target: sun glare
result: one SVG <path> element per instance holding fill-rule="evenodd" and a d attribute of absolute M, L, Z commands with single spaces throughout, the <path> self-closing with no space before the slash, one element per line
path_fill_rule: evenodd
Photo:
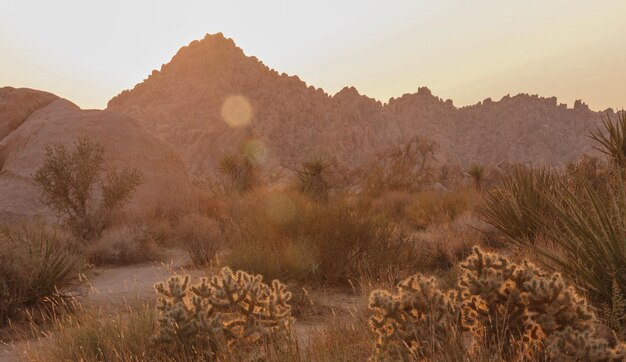
<path fill-rule="evenodd" d="M 221 112 L 222 119 L 231 127 L 240 127 L 248 125 L 252 121 L 253 111 L 252 106 L 246 97 L 242 95 L 232 95 L 227 98 L 222 105 Z"/>

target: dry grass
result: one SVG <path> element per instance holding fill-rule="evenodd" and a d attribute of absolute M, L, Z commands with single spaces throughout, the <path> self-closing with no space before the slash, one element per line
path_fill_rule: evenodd
<path fill-rule="evenodd" d="M 57 304 L 54 299 L 62 299 L 68 288 L 74 285 L 85 265 L 84 261 L 81 255 L 75 251 L 73 239 L 62 232 L 48 227 L 42 224 L 31 224 L 26 223 L 7 226 L 0 226 L 0 328 L 11 321 L 26 319 L 39 308 Z"/>
<path fill-rule="evenodd" d="M 126 223 L 128 224 L 119 225 L 105 231 L 100 238 L 86 248 L 85 253 L 89 262 L 95 265 L 125 265 L 158 260 L 161 256 L 155 241 L 147 225 L 136 223 Z"/>
<path fill-rule="evenodd" d="M 337 198 L 326 204 L 318 204 L 294 193 L 256 193 L 238 201 L 231 212 L 231 219 L 226 229 L 226 240 L 230 249 L 224 261 L 226 265 L 262 274 L 267 278 L 306 281 L 325 284 L 347 284 L 365 274 L 376 276 L 407 267 L 411 262 L 411 238 L 402 229 L 347 198 Z"/>

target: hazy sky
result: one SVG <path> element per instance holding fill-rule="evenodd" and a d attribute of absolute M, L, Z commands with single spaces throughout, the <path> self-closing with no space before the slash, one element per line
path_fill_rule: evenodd
<path fill-rule="evenodd" d="M 208 33 L 222 32 L 233 39 L 248 55 L 254 55 L 276 70 L 297 75 L 303 80 L 332 94 L 347 85 L 355 86 L 363 94 L 385 101 L 390 97 L 416 91 L 419 86 L 428 86 L 438 97 L 453 99 L 457 106 L 471 104 L 488 97 L 499 99 L 504 95 L 524 92 L 557 97 L 571 106 L 576 99 L 582 99 L 596 110 L 626 105 L 626 0 L 551 0 L 379 1 L 254 1 L 66 0 L 0 0 L 0 84 L 46 90 L 69 99 L 84 108 L 103 108 L 111 97 L 141 81 L 154 69 L 169 61 L 180 47 Z"/>

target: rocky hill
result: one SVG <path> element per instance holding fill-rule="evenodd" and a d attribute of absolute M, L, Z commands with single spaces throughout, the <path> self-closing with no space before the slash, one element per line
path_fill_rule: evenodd
<path fill-rule="evenodd" d="M 80 134 L 87 134 L 103 145 L 105 149 L 105 167 L 135 167 L 143 172 L 145 181 L 138 189 L 131 206 L 140 209 L 150 208 L 158 202 L 161 196 L 174 193 L 179 194 L 190 188 L 190 181 L 182 161 L 171 147 L 147 130 L 138 122 L 120 113 L 96 110 L 82 110 L 70 102 L 49 93 L 28 89 L 17 89 L 6 87 L 0 89 L 0 151 L 0 216 L 19 215 L 31 215 L 52 216 L 52 212 L 40 201 L 41 192 L 32 180 L 33 175 L 42 164 L 46 146 L 61 143 L 71 147 Z"/>
<path fill-rule="evenodd" d="M 451 100 L 441 100 L 424 87 L 413 94 L 406 94 L 385 104 L 360 94 L 355 88 L 347 87 L 332 96 L 303 82 L 296 76 L 280 74 L 253 57 L 248 56 L 230 40 L 217 33 L 183 47 L 169 62 L 131 90 L 126 90 L 110 100 L 107 109 L 124 113 L 141 122 L 176 148 L 192 173 L 214 173 L 220 157 L 244 149 L 255 149 L 261 160 L 266 177 L 273 182 L 288 177 L 301 162 L 316 156 L 323 156 L 335 160 L 343 175 L 351 175 L 364 165 L 376 161 L 375 157 L 418 137 L 435 140 L 439 145 L 437 159 L 441 164 L 452 163 L 463 167 L 469 163 L 531 162 L 560 166 L 591 150 L 586 130 L 598 124 L 602 116 L 578 101 L 573 109 L 557 103 L 556 98 L 543 98 L 533 95 L 504 96 L 500 101 L 485 100 L 473 106 L 456 108 Z"/>

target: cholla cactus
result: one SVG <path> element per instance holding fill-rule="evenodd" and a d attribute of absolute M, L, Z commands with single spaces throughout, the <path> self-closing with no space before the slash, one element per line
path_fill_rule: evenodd
<path fill-rule="evenodd" d="M 526 260 L 519 264 L 511 262 L 508 258 L 485 252 L 475 247 L 472 254 L 461 265 L 462 273 L 458 285 L 462 301 L 461 306 L 462 325 L 473 334 L 475 341 L 485 337 L 487 342 L 500 341 L 505 349 L 505 354 L 513 354 L 515 350 L 527 350 L 540 347 L 543 341 L 554 333 L 568 327 L 574 330 L 589 330 L 596 319 L 587 306 L 585 300 L 570 287 L 566 285 L 559 274 L 546 274 Z"/>
<path fill-rule="evenodd" d="M 588 361 L 593 362 L 622 361 L 626 359 L 626 346 L 623 342 L 619 344 L 614 348 L 610 348 L 608 342 L 604 339 L 594 336 L 591 329 L 581 330 L 583 331 L 575 330 L 570 327 L 566 328 L 553 334 L 547 341 L 547 349 L 548 353 L 553 360 L 566 361 Z"/>
<path fill-rule="evenodd" d="M 292 321 L 291 308 L 288 303 L 292 295 L 280 281 L 274 280 L 270 286 L 262 282 L 262 275 L 251 275 L 243 271 L 234 272 L 228 268 L 223 268 L 215 277 L 201 279 L 199 284 L 189 286 L 189 277 L 171 277 L 166 284 L 160 283 L 155 286 L 158 293 L 162 295 L 158 302 L 157 308 L 160 312 L 158 334 L 154 340 L 171 352 L 181 348 L 196 355 L 213 358 L 220 352 L 226 352 L 236 345 L 240 353 L 242 346 L 248 348 L 271 338 L 274 341 L 290 337 Z"/>
<path fill-rule="evenodd" d="M 369 310 L 373 314 L 370 320 L 370 326 L 377 335 L 376 350 L 378 358 L 383 359 L 387 358 L 404 360 L 415 359 L 421 359 L 429 356 L 436 344 L 441 341 L 447 339 L 453 325 L 453 319 L 455 315 L 453 295 L 441 292 L 437 287 L 434 278 L 428 278 L 418 274 L 406 279 L 398 284 L 395 294 L 384 290 L 377 290 L 372 292 L 369 299 Z"/>

